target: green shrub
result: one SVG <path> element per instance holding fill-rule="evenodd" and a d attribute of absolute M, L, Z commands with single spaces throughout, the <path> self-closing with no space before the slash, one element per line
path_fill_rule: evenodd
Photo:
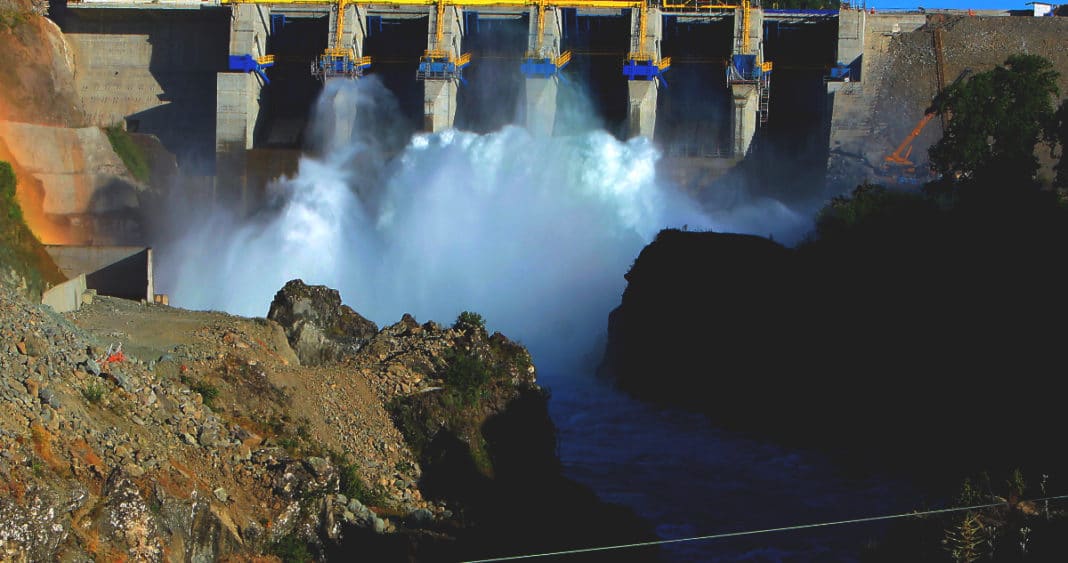
<path fill-rule="evenodd" d="M 447 358 L 447 367 L 442 377 L 445 382 L 459 392 L 462 397 L 469 402 L 477 398 L 480 393 L 492 379 L 493 372 L 492 367 L 475 353 L 470 351 L 457 351 L 453 349 Z"/>
<path fill-rule="evenodd" d="M 464 311 L 459 314 L 452 328 L 463 331 L 476 330 L 485 333 L 486 329 L 485 320 L 480 314 L 469 311 Z"/>
<path fill-rule="evenodd" d="M 340 467 L 340 492 L 350 498 L 355 499 L 367 506 L 383 506 L 385 497 L 380 490 L 371 488 L 360 478 L 355 464 L 350 464 Z"/>
<path fill-rule="evenodd" d="M 101 383 L 95 381 L 88 384 L 86 387 L 82 389 L 82 394 L 88 402 L 95 404 L 99 403 L 103 396 L 106 387 Z"/>
<path fill-rule="evenodd" d="M 291 456 L 296 456 L 299 452 L 299 441 L 295 438 L 286 436 L 278 439 L 278 444 Z"/>
<path fill-rule="evenodd" d="M 203 404 L 209 407 L 213 407 L 213 401 L 218 397 L 219 393 L 218 388 L 203 381 L 198 381 L 193 383 L 190 388 L 201 395 L 203 400 Z"/>
<path fill-rule="evenodd" d="M 22 221 L 22 213 L 16 198 L 16 177 L 10 164 L 6 162 L 0 161 L 0 216 L 4 217 L 6 221 L 13 224 Z"/>
<path fill-rule="evenodd" d="M 51 284 L 57 284 L 67 280 L 44 249 L 40 242 L 26 224 L 17 197 L 17 178 L 10 164 L 0 160 L 0 266 L 10 270 L 25 281 L 29 296 L 33 299 L 39 299 L 42 292 Z"/>
<path fill-rule="evenodd" d="M 146 157 L 127 132 L 119 126 L 114 126 L 104 129 L 114 151 L 122 160 L 133 177 L 142 182 L 148 182 L 150 178 L 150 168 Z"/>
<path fill-rule="evenodd" d="M 306 542 L 295 533 L 290 533 L 274 542 L 271 546 L 270 552 L 280 558 L 283 563 L 307 563 L 314 560 Z"/>
<path fill-rule="evenodd" d="M 28 12 L 2 7 L 4 8 L 0 8 L 0 32 L 7 30 L 14 30 L 20 25 L 28 21 L 31 15 Z"/>

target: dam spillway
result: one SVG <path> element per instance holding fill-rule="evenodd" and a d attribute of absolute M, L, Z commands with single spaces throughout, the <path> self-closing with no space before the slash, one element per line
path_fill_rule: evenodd
<path fill-rule="evenodd" d="M 516 121 L 541 134 L 551 134 L 572 111 L 576 95 L 587 98 L 591 117 L 620 138 L 640 135 L 654 139 L 672 171 L 691 178 L 714 177 L 747 157 L 781 159 L 785 155 L 826 164 L 838 185 L 864 180 L 930 100 L 911 100 L 891 111 L 877 106 L 884 101 L 891 44 L 931 27 L 932 18 L 967 19 L 996 30 L 1012 19 L 1015 25 L 1064 28 L 1064 18 L 992 17 L 1008 13 L 966 15 L 949 11 L 870 13 L 856 10 L 802 11 L 763 9 L 755 5 L 645 3 L 608 0 L 539 3 L 514 0 L 339 2 L 318 1 L 156 2 L 102 0 L 68 3 L 58 19 L 75 52 L 79 86 L 94 124 L 124 124 L 131 130 L 155 134 L 193 174 L 245 177 L 250 148 L 300 148 L 310 106 L 322 85 L 307 69 L 324 51 L 342 49 L 373 62 L 359 72 L 377 75 L 397 98 L 401 114 L 410 130 L 439 131 L 453 126 L 482 133 Z M 758 65 L 773 63 L 774 89 L 730 77 L 732 57 L 753 54 Z M 227 66 L 229 56 L 273 61 L 265 72 L 239 72 Z M 826 80 L 836 62 L 851 69 L 850 81 Z M 419 73 L 431 53 L 440 55 L 436 73 Z M 519 69 L 532 60 L 547 62 L 541 72 Z M 923 70 L 913 81 L 934 84 L 934 72 Z M 920 138 L 917 154 L 934 140 Z M 447 66 L 469 55 L 460 67 Z"/>

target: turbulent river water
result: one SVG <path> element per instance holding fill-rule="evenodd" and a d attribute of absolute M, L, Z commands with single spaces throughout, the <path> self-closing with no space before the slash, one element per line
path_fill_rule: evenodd
<path fill-rule="evenodd" d="M 657 150 L 642 138 L 624 142 L 596 129 L 562 137 L 538 138 L 515 126 L 484 135 L 456 131 L 412 136 L 389 125 L 397 104 L 377 81 L 329 82 L 316 109 L 316 148 L 301 160 L 298 175 L 272 184 L 267 205 L 249 217 L 218 209 L 194 209 L 182 221 L 187 228 L 172 244 L 159 245 L 160 276 L 175 305 L 262 317 L 276 291 L 293 277 L 339 289 L 346 304 L 380 324 L 395 322 L 405 312 L 448 324 L 463 309 L 481 312 L 491 328 L 523 341 L 532 351 L 544 382 L 553 389 L 552 414 L 560 429 L 562 459 L 569 476 L 592 487 L 607 500 L 630 506 L 656 524 L 660 536 L 671 538 L 875 514 L 908 507 L 905 486 L 892 479 L 849 477 L 820 455 L 786 449 L 719 431 L 698 416 L 651 408 L 619 394 L 588 375 L 602 349 L 609 311 L 618 304 L 630 263 L 662 227 L 679 227 L 788 236 L 807 220 L 774 201 L 748 201 L 729 209 L 705 209 L 656 180 Z M 669 552 L 675 560 L 851 561 L 871 528 L 674 545 Z"/>

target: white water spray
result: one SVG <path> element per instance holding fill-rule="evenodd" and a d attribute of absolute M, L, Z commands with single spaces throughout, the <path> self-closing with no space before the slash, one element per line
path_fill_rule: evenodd
<path fill-rule="evenodd" d="M 610 309 L 617 305 L 625 283 L 623 276 L 644 245 L 663 227 L 688 225 L 694 229 L 719 228 L 692 201 L 657 183 L 654 170 L 658 154 L 645 138 L 621 142 L 606 133 L 593 131 L 566 137 L 537 138 L 514 126 L 486 135 L 450 131 L 412 136 L 397 158 L 387 158 L 396 133 L 383 123 L 396 108 L 388 91 L 373 79 L 329 82 L 317 106 L 316 137 L 323 145 L 320 157 L 302 157 L 297 176 L 270 185 L 270 204 L 248 221 L 219 211 L 194 224 L 175 247 L 163 250 L 162 279 L 173 280 L 172 299 L 179 306 L 257 316 L 264 315 L 275 292 L 293 278 L 337 288 L 347 304 L 378 323 L 393 323 L 406 311 L 420 319 L 450 323 L 463 309 L 481 312 L 490 326 L 529 345 L 541 369 L 571 367 L 584 355 L 594 355 Z"/>

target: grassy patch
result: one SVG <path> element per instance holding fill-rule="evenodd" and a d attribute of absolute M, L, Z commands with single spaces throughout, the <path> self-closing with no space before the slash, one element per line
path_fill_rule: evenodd
<path fill-rule="evenodd" d="M 294 532 L 279 539 L 272 544 L 270 550 L 271 554 L 277 556 L 284 563 L 305 563 L 313 561 L 313 557 L 311 552 L 308 548 L 308 544 Z"/>
<path fill-rule="evenodd" d="M 360 478 L 355 464 L 350 464 L 340 467 L 340 492 L 349 497 L 357 500 L 367 506 L 382 506 L 386 499 L 382 492 L 378 489 L 370 487 Z"/>
<path fill-rule="evenodd" d="M 209 407 L 213 407 L 214 400 L 218 397 L 219 393 L 218 388 L 202 381 L 195 382 L 191 388 L 191 389 L 201 395 L 203 400 L 203 404 Z"/>
<path fill-rule="evenodd" d="M 96 404 L 100 402 L 103 396 L 106 387 L 101 382 L 92 382 L 82 389 L 82 394 L 85 399 L 91 403 Z"/>
<path fill-rule="evenodd" d="M 115 153 L 122 159 L 132 176 L 138 180 L 147 183 L 150 178 L 150 169 L 148 161 L 144 154 L 125 130 L 117 126 L 113 126 L 104 129 Z"/>
<path fill-rule="evenodd" d="M 39 241 L 26 224 L 16 196 L 17 179 L 10 164 L 0 160 L 0 269 L 12 271 L 25 281 L 31 297 L 36 298 L 46 289 L 47 285 L 60 283 L 66 279 L 58 269 Z"/>

